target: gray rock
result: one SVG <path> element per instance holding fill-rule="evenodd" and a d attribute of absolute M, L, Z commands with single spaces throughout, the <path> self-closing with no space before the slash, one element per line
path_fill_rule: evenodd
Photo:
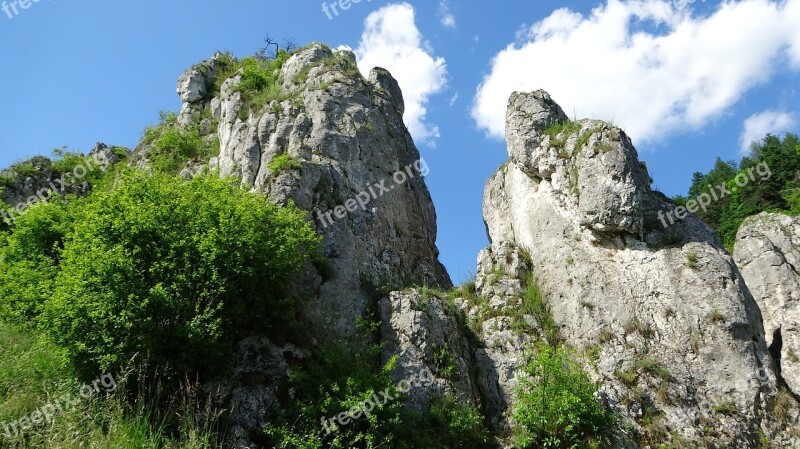
<path fill-rule="evenodd" d="M 800 220 L 782 214 L 762 213 L 745 220 L 738 231 L 735 244 L 734 257 L 746 283 L 763 313 L 767 344 L 780 362 L 780 374 L 793 393 L 800 396 L 800 274 L 797 269 L 800 265 Z"/>
<path fill-rule="evenodd" d="M 38 156 L 15 164 L 1 172 L 2 183 L 0 191 L 0 200 L 11 208 L 24 213 L 30 205 L 48 201 L 55 197 L 64 197 L 69 194 L 80 196 L 88 194 L 90 186 L 86 179 L 94 172 L 106 170 L 109 166 L 120 162 L 123 158 L 112 148 L 102 143 L 98 143 L 88 154 L 88 159 L 85 163 L 76 165 L 71 172 L 65 173 L 53 167 L 53 162 L 45 156 Z M 121 151 L 129 154 L 130 150 L 120 147 L 116 147 Z M 4 220 L 0 217 L 0 223 Z"/>
<path fill-rule="evenodd" d="M 514 94 L 510 100 L 507 126 L 510 160 L 487 183 L 484 199 L 484 216 L 492 246 L 480 256 L 477 284 L 483 294 L 497 294 L 495 274 L 520 276 L 508 253 L 515 250 L 529 257 L 530 267 L 567 345 L 598 354 L 597 364 L 586 363 L 586 368 L 601 385 L 601 394 L 624 419 L 624 423 L 644 432 L 643 421 L 662 429 L 666 435 L 676 432 L 692 445 L 700 445 L 707 437 L 704 423 L 714 422 L 713 444 L 725 447 L 757 447 L 759 431 L 776 442 L 800 444 L 790 439 L 788 429 L 764 419 L 777 395 L 777 380 L 765 338 L 761 314 L 732 261 L 708 227 L 692 215 L 665 228 L 657 215 L 675 208 L 661 195 L 650 190 L 648 175 L 629 139 L 617 128 L 599 121 L 581 120 L 571 131 L 554 137 L 542 132 L 549 124 L 565 120 L 563 113 L 544 92 L 529 94 Z M 483 331 L 486 341 L 502 335 L 503 323 Z M 737 411 L 721 420 L 716 411 L 727 404 Z M 640 368 L 646 364 L 658 366 L 666 373 L 659 376 Z M 621 371 L 638 372 L 632 385 L 622 380 Z M 498 383 L 503 391 L 513 391 L 514 382 L 501 378 Z M 514 359 L 520 357 L 520 349 L 509 346 Z"/>
<path fill-rule="evenodd" d="M 239 180 L 248 189 L 265 193 L 276 204 L 293 203 L 308 213 L 309 219 L 323 238 L 322 251 L 333 267 L 309 267 L 294 283 L 299 296 L 308 299 L 296 326 L 307 330 L 309 346 L 320 345 L 352 333 L 357 321 L 380 298 L 378 291 L 414 284 L 449 288 L 452 282 L 437 257 L 435 212 L 423 177 L 428 170 L 402 120 L 403 100 L 398 85 L 388 72 L 376 69 L 368 81 L 359 74 L 352 52 L 331 50 L 322 44 L 313 44 L 290 57 L 280 69 L 281 94 L 271 102 L 248 111 L 236 86 L 242 79 L 238 74 L 222 82 L 219 97 L 211 98 L 188 94 L 192 89 L 179 86 L 188 120 L 195 124 L 198 111 L 208 107 L 217 126 L 221 152 L 207 164 L 221 176 Z M 228 395 L 230 406 L 241 411 L 231 419 L 243 436 L 260 428 L 268 417 L 249 405 L 249 396 Z M 267 383 L 251 391 L 251 396 L 271 398 L 274 385 Z M 447 388 L 470 396 L 472 385 L 465 381 Z M 182 173 L 189 178 L 201 168 L 190 163 Z M 193 76 L 200 85 L 202 78 L 190 71 L 181 80 L 185 86 Z M 420 408 L 425 395 L 411 401 L 409 406 Z M 244 387 L 236 379 L 227 387 L 235 391 Z"/>

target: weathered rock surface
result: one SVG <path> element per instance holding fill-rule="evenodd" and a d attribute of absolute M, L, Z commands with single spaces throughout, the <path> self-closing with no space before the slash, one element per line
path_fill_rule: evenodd
<path fill-rule="evenodd" d="M 596 364 L 586 366 L 602 384 L 601 393 L 641 436 L 627 435 L 628 440 L 644 442 L 659 434 L 695 446 L 711 440 L 719 447 L 759 447 L 759 433 L 764 432 L 777 447 L 798 447 L 800 443 L 790 438 L 785 423 L 779 425 L 769 418 L 776 396 L 778 383 L 764 336 L 761 313 L 731 259 L 709 229 L 692 215 L 665 227 L 660 218 L 674 207 L 667 199 L 649 188 L 649 176 L 628 137 L 619 129 L 603 122 L 585 120 L 561 128 L 566 131 L 553 135 L 551 124 L 566 123 L 563 111 L 542 91 L 526 94 L 514 93 L 509 102 L 507 129 L 510 160 L 486 185 L 483 212 L 492 246 L 480 256 L 478 285 L 483 288 L 490 273 L 515 273 L 512 250 L 529 254 L 531 269 L 567 345 L 599 354 Z M 737 412 L 725 416 L 716 411 L 732 406 Z M 633 382 L 622 380 L 625 371 L 635 373 Z M 501 382 L 502 390 L 513 390 L 513 382 Z M 495 287 L 483 293 L 498 296 Z M 642 369 L 649 364 L 664 370 Z M 491 339 L 491 332 L 484 332 L 483 339 Z"/>
<path fill-rule="evenodd" d="M 774 357 L 779 360 L 780 372 L 783 379 L 795 395 L 800 395 L 800 274 L 797 269 L 800 265 L 800 220 L 785 215 L 772 213 L 763 213 L 746 219 L 738 231 L 735 246 L 734 257 L 746 283 L 763 313 L 766 340 Z"/>
<path fill-rule="evenodd" d="M 352 333 L 357 319 L 377 303 L 376 291 L 412 284 L 449 288 L 452 282 L 438 259 L 436 244 L 436 215 L 423 177 L 428 170 L 403 122 L 404 103 L 398 84 L 386 70 L 375 68 L 366 80 L 358 71 L 353 53 L 345 51 L 333 51 L 324 45 L 314 44 L 296 53 L 284 63 L 279 77 L 280 93 L 267 104 L 248 107 L 236 85 L 242 80 L 239 73 L 223 82 L 219 97 L 209 98 L 208 87 L 217 81 L 214 58 L 180 76 L 177 89 L 184 103 L 178 124 L 197 123 L 209 114 L 216 123 L 221 152 L 209 162 L 209 168 L 240 180 L 245 187 L 264 193 L 276 204 L 292 202 L 306 211 L 323 239 L 323 255 L 332 262 L 332 267 L 309 267 L 306 274 L 297 278 L 296 288 L 309 303 L 299 316 L 298 326 L 307 329 L 309 347 Z M 275 375 L 257 391 L 240 379 L 232 379 L 225 385 L 208 386 L 222 389 L 231 401 L 233 430 L 245 445 L 247 432 L 256 430 L 267 421 L 276 392 L 287 376 Z M 196 164 L 189 164 L 181 173 L 190 177 L 199 170 Z M 461 388 L 467 397 L 474 397 L 466 380 L 454 388 Z M 274 343 L 262 342 L 262 352 L 281 354 L 273 350 Z"/>
<path fill-rule="evenodd" d="M 104 170 L 110 165 L 116 164 L 125 157 L 122 153 L 129 154 L 130 150 L 120 147 L 109 147 L 103 143 L 99 143 L 88 153 L 89 163 L 74 167 L 72 171 L 65 172 L 54 165 L 51 159 L 43 156 L 37 156 L 13 165 L 0 173 L 3 183 L 0 193 L 0 201 L 13 208 L 24 213 L 25 209 L 30 205 L 56 197 L 61 197 L 68 194 L 85 195 L 90 187 L 87 181 L 87 177 L 96 170 Z"/>

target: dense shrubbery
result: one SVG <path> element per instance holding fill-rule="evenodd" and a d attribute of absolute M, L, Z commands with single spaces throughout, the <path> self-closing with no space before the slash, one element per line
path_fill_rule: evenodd
<path fill-rule="evenodd" d="M 121 174 L 115 183 L 87 198 L 67 204 L 55 202 L 37 207 L 19 219 L 2 252 L 0 283 L 4 297 L 0 313 L 19 323 L 36 322 L 39 328 L 65 348 L 78 370 L 87 377 L 102 371 L 118 369 L 136 353 L 146 358 L 163 372 L 170 366 L 176 372 L 210 373 L 224 367 L 234 340 L 244 332 L 265 328 L 275 318 L 290 310 L 291 300 L 286 287 L 289 276 L 305 262 L 319 241 L 299 211 L 292 207 L 280 208 L 217 177 L 200 177 L 187 181 L 168 175 L 132 171 Z"/>
<path fill-rule="evenodd" d="M 205 161 L 219 154 L 219 140 L 215 132 L 207 136 L 202 136 L 196 125 L 178 126 L 176 113 L 160 112 L 160 124 L 148 127 L 145 131 L 142 143 L 149 146 L 147 156 L 153 169 L 164 172 L 173 173 L 180 169 L 187 161 L 199 159 Z"/>
<path fill-rule="evenodd" d="M 281 89 L 280 71 L 284 63 L 293 54 L 284 50 L 280 50 L 274 59 L 258 59 L 253 57 L 243 58 L 240 63 L 242 68 L 241 81 L 237 87 L 242 96 L 243 106 L 240 112 L 240 118 L 245 118 L 250 112 L 266 106 L 274 100 L 280 101 L 289 97 Z"/>
<path fill-rule="evenodd" d="M 766 211 L 778 211 L 793 214 L 800 214 L 800 179 L 797 174 L 800 169 L 800 141 L 796 135 L 788 134 L 783 139 L 770 135 L 766 136 L 761 143 L 753 145 L 751 154 L 737 163 L 733 161 L 726 162 L 718 159 L 713 169 L 705 174 L 698 172 L 694 174 L 692 185 L 688 193 L 688 198 L 680 196 L 675 198 L 677 203 L 685 205 L 687 200 L 696 198 L 720 185 L 724 185 L 732 194 L 712 203 L 704 210 L 698 210 L 697 215 L 716 231 L 725 245 L 731 250 L 738 229 L 744 219 L 751 215 Z M 748 172 L 753 173 L 760 163 L 769 168 L 769 176 L 763 176 L 759 173 L 751 177 Z M 735 178 L 740 175 L 748 177 L 748 183 L 742 187 L 736 185 Z"/>
<path fill-rule="evenodd" d="M 453 398 L 435 399 L 426 413 L 419 415 L 404 410 L 402 393 L 398 391 L 390 375 L 395 365 L 394 359 L 384 366 L 380 364 L 380 345 L 357 352 L 343 344 L 334 344 L 323 349 L 305 369 L 295 373 L 292 380 L 291 408 L 283 412 L 277 421 L 265 429 L 266 434 L 279 443 L 278 447 L 286 449 L 374 449 L 380 447 L 390 447 L 398 449 L 437 448 L 478 449 L 488 447 L 489 435 L 482 415 L 473 407 Z M 322 424 L 321 418 L 334 418 L 367 400 L 385 391 L 395 398 L 375 407 L 368 416 L 362 416 L 346 425 L 338 425 L 329 433 Z"/>
<path fill-rule="evenodd" d="M 530 358 L 522 370 L 526 376 L 520 383 L 518 400 L 513 408 L 513 418 L 517 426 L 516 435 L 517 445 L 520 449 L 537 448 L 564 448 L 575 449 L 606 447 L 605 440 L 616 424 L 616 417 L 597 402 L 595 397 L 598 387 L 581 368 L 579 364 L 562 348 L 554 349 L 546 345 L 540 345 L 536 355 Z"/>

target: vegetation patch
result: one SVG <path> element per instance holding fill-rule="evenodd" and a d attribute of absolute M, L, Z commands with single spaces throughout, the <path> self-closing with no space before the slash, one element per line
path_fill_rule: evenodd
<path fill-rule="evenodd" d="M 572 356 L 563 348 L 554 349 L 546 345 L 538 347 L 536 356 L 531 356 L 522 370 L 526 377 L 521 381 L 518 393 L 518 399 L 513 408 L 512 416 L 516 424 L 515 431 L 515 447 L 522 449 L 543 448 L 595 448 L 608 447 L 611 434 L 617 423 L 617 417 L 602 406 L 595 398 L 598 387 L 581 368 Z"/>
<path fill-rule="evenodd" d="M 217 373 L 227 365 L 235 341 L 246 332 L 269 329 L 269 324 L 291 318 L 293 300 L 286 287 L 290 278 L 314 252 L 319 240 L 295 207 L 279 207 L 224 180 L 211 176 L 199 176 L 189 182 L 170 175 L 132 171 L 122 173 L 111 187 L 72 203 L 52 202 L 33 209 L 17 221 L 15 232 L 7 238 L 0 263 L 1 315 L 22 325 L 33 323 L 66 350 L 68 359 L 86 379 L 100 372 L 118 371 L 136 355 L 148 359 L 164 376 L 187 372 L 201 375 Z"/>
<path fill-rule="evenodd" d="M 289 156 L 289 155 L 285 153 L 275 157 L 268 165 L 269 171 L 273 174 L 279 174 L 285 171 L 292 170 L 296 170 L 301 168 L 301 162 L 298 160 Z"/>
<path fill-rule="evenodd" d="M 489 448 L 489 435 L 483 417 L 476 408 L 453 397 L 434 398 L 422 414 L 411 413 L 403 408 L 405 395 L 394 382 L 391 375 L 396 366 L 394 357 L 386 364 L 380 364 L 381 344 L 362 349 L 342 343 L 325 346 L 302 368 L 294 371 L 291 379 L 290 400 L 283 410 L 277 410 L 278 417 L 264 429 L 264 434 L 280 449 L 304 448 L 365 449 L 388 447 L 404 449 L 461 447 L 472 449 Z M 373 401 L 375 406 L 367 414 L 355 412 L 366 401 Z M 320 419 L 327 419 L 324 426 Z M 393 398 L 388 400 L 384 393 Z"/>
<path fill-rule="evenodd" d="M 673 199 L 676 203 L 684 205 L 690 200 L 695 200 L 702 195 L 707 195 L 713 199 L 707 207 L 696 210 L 695 214 L 716 231 L 726 248 L 732 251 L 736 234 L 744 219 L 761 212 L 781 212 L 793 215 L 800 213 L 800 181 L 795 175 L 800 169 L 800 138 L 796 135 L 788 133 L 782 138 L 768 134 L 763 140 L 752 147 L 750 154 L 742 158 L 739 162 L 717 159 L 714 168 L 707 173 L 698 172 L 694 174 L 692 184 L 686 196 L 678 196 Z M 731 193 L 723 195 L 721 189 Z"/>
<path fill-rule="evenodd" d="M 168 173 L 175 173 L 183 167 L 188 161 L 195 160 L 207 161 L 212 157 L 217 156 L 220 150 L 218 137 L 214 132 L 209 136 L 202 136 L 196 125 L 180 126 L 177 122 L 177 114 L 163 111 L 160 114 L 160 124 L 146 128 L 142 142 L 143 145 L 149 145 L 146 155 L 150 162 L 150 166 L 155 170 Z"/>
<path fill-rule="evenodd" d="M 562 122 L 553 122 L 548 128 L 544 130 L 544 134 L 550 136 L 552 145 L 561 152 L 565 149 L 566 143 L 571 136 L 581 129 L 582 125 L 580 123 L 573 121 L 567 120 Z"/>

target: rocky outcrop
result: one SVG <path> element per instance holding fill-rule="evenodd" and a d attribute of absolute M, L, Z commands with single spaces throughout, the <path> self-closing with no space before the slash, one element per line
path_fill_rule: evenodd
<path fill-rule="evenodd" d="M 88 153 L 88 159 L 83 163 L 78 163 L 68 167 L 64 164 L 54 164 L 50 158 L 42 156 L 37 156 L 25 161 L 19 162 L 4 170 L 0 174 L 2 185 L 0 191 L 0 200 L 18 214 L 23 213 L 31 205 L 57 197 L 63 197 L 69 194 L 81 196 L 87 194 L 90 188 L 88 180 L 95 172 L 104 170 L 109 166 L 117 163 L 126 158 L 130 151 L 121 147 L 110 147 L 102 143 L 97 143 L 93 149 Z M 8 218 L 13 222 L 15 214 L 10 213 Z"/>
<path fill-rule="evenodd" d="M 511 158 L 486 185 L 483 210 L 491 245 L 480 257 L 478 285 L 494 304 L 507 302 L 502 292 L 517 290 L 520 274 L 513 261 L 521 253 L 528 256 L 534 282 L 539 285 L 566 345 L 595 354 L 597 362 L 586 366 L 602 385 L 601 394 L 637 432 L 627 434 L 627 440 L 641 444 L 665 440 L 700 445 L 710 441 L 721 447 L 760 447 L 759 435 L 766 434 L 777 447 L 798 447 L 799 443 L 769 418 L 779 386 L 764 336 L 761 313 L 731 259 L 707 226 L 691 215 L 675 221 L 672 203 L 649 187 L 650 179 L 629 138 L 617 127 L 591 119 L 571 123 L 546 92 L 516 93 L 510 98 L 507 121 L 508 150 Z M 521 360 L 521 350 L 511 347 L 504 360 Z M 503 391 L 513 391 L 513 382 L 500 380 Z M 492 338 L 492 331 L 482 333 L 483 340 Z M 486 280 L 489 275 L 499 278 L 491 283 Z"/>
<path fill-rule="evenodd" d="M 735 244 L 734 257 L 746 283 L 763 313 L 767 344 L 774 357 L 779 361 L 780 375 L 795 395 L 800 395 L 800 274 L 797 269 L 800 265 L 800 220 L 785 215 L 772 213 L 762 213 L 745 220 L 738 231 Z"/>
<path fill-rule="evenodd" d="M 293 203 L 306 211 L 323 240 L 323 254 L 329 262 L 310 267 L 296 282 L 298 296 L 307 299 L 307 306 L 299 313 L 297 326 L 308 335 L 304 344 L 309 348 L 354 332 L 356 319 L 375 308 L 382 292 L 413 284 L 449 288 L 452 282 L 438 259 L 436 244 L 436 216 L 424 179 L 428 170 L 403 122 L 404 102 L 398 84 L 387 71 L 376 67 L 366 80 L 358 71 L 353 53 L 346 51 L 333 51 L 325 45 L 313 44 L 292 55 L 280 68 L 277 93 L 263 104 L 247 102 L 239 88 L 241 72 L 222 82 L 219 96 L 210 97 L 210 86 L 216 83 L 218 56 L 193 68 L 179 78 L 177 90 L 184 103 L 177 122 L 184 125 L 210 119 L 216 123 L 221 152 L 208 163 L 221 176 L 239 179 L 246 188 L 265 193 L 275 204 Z M 260 367 L 237 367 L 237 374 L 224 385 L 208 385 L 232 405 L 233 432 L 241 436 L 238 445 L 248 445 L 247 431 L 256 430 L 266 422 L 280 384 L 287 379 L 285 370 L 254 390 L 246 378 L 259 375 Z M 261 339 L 262 349 L 253 350 L 253 343 L 237 352 L 242 361 L 247 353 L 282 354 L 282 345 Z M 191 176 L 199 170 L 194 164 L 183 169 L 184 176 Z M 463 390 L 468 397 L 470 388 L 464 383 Z"/>
<path fill-rule="evenodd" d="M 424 179 L 427 168 L 402 121 L 403 99 L 396 81 L 383 69 L 373 69 L 369 79 L 364 79 L 357 70 L 354 55 L 347 51 L 333 51 L 321 44 L 313 44 L 293 55 L 283 66 L 279 79 L 281 91 L 274 100 L 252 111 L 242 111 L 247 107 L 236 87 L 241 80 L 239 74 L 223 82 L 220 97 L 210 99 L 190 94 L 191 78 L 197 86 L 212 84 L 207 72 L 213 72 L 214 59 L 202 66 L 213 67 L 202 73 L 195 68 L 180 77 L 178 89 L 185 101 L 184 110 L 201 106 L 209 108 L 218 125 L 221 152 L 209 164 L 223 176 L 234 176 L 250 189 L 266 192 L 275 203 L 292 202 L 309 213 L 324 240 L 324 254 L 334 264 L 335 272 L 323 282 L 322 275 L 310 283 L 316 284 L 314 308 L 308 311 L 324 328 L 345 332 L 352 328 L 353 319 L 363 313 L 376 289 L 413 283 L 448 287 L 451 281 L 439 261 L 436 246 L 436 216 Z"/>

